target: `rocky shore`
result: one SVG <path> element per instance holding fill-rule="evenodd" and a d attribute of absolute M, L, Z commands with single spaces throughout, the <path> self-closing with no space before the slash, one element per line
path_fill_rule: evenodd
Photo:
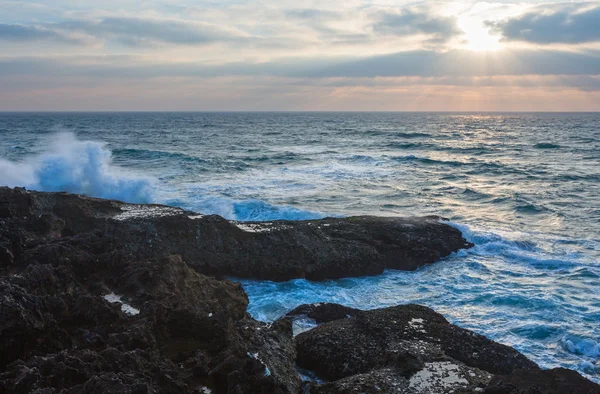
<path fill-rule="evenodd" d="M 67 194 L 32 192 L 21 189 L 0 188 L 0 393 L 394 393 L 600 393 L 600 386 L 567 369 L 543 370 L 515 350 L 448 323 L 441 315 L 423 306 L 409 305 L 365 312 L 333 304 L 303 305 L 270 325 L 253 320 L 246 312 L 248 299 L 241 286 L 224 277 L 242 277 L 280 281 L 294 278 L 321 279 L 380 274 L 386 268 L 413 270 L 471 246 L 456 229 L 433 217 L 403 219 L 366 217 L 338 218 L 298 222 L 240 223 L 159 205 L 134 205 Z M 320 326 L 293 337 L 294 319 L 314 319 Z M 300 369 L 313 379 L 301 379 Z"/>

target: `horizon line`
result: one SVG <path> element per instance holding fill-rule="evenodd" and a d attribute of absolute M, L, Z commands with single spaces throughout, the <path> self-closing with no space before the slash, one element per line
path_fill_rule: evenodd
<path fill-rule="evenodd" d="M 454 113 L 473 113 L 508 114 L 512 113 L 517 114 L 572 114 L 595 114 L 600 113 L 600 110 L 564 111 L 551 111 L 553 110 L 539 111 L 489 110 L 436 110 L 422 111 L 416 110 L 412 111 L 402 110 L 338 110 L 0 110 L 0 114 L 37 114 L 41 113 L 48 114 L 57 113 L 55 114 L 78 113 L 179 113 L 445 113 L 449 114 Z"/>

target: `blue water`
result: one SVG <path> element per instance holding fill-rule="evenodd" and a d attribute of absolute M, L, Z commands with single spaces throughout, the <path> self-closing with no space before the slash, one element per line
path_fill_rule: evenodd
<path fill-rule="evenodd" d="M 544 367 L 565 366 L 600 382 L 600 114 L 420 114 L 384 113 L 132 113 L 128 114 L 0 114 L 0 184 L 52 191 L 62 190 L 127 201 L 164 203 L 239 220 L 304 219 L 335 215 L 415 215 L 438 214 L 450 218 L 477 247 L 415 272 L 388 271 L 378 277 L 354 278 L 315 283 L 299 280 L 282 283 L 243 281 L 250 298 L 249 312 L 258 319 L 271 320 L 301 303 L 323 301 L 336 302 L 360 308 L 373 308 L 410 302 L 431 306 L 454 323 L 516 348 Z"/>

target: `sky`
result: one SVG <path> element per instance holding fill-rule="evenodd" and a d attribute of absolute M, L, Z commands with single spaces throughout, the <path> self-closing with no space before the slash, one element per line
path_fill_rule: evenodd
<path fill-rule="evenodd" d="M 422 111 L 600 111 L 600 2 L 478 1 L 307 0 L 302 2 L 286 0 L 170 0 L 97 0 L 0 0 L 0 111 Z"/>

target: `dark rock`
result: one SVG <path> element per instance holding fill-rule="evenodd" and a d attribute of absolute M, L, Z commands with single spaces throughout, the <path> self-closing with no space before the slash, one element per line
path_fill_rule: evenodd
<path fill-rule="evenodd" d="M 298 366 L 313 372 L 326 383 L 312 383 L 309 389 L 311 394 L 406 393 L 416 394 L 439 393 L 540 394 L 565 393 L 599 393 L 600 386 L 580 376 L 577 372 L 563 369 L 544 371 L 514 349 L 494 342 L 480 335 L 450 324 L 440 315 L 426 307 L 413 304 L 369 311 L 357 311 L 353 317 L 333 320 L 310 331 L 299 334 L 296 338 Z M 313 311 L 310 305 L 297 308 L 307 314 Z"/>
<path fill-rule="evenodd" d="M 354 276 L 379 274 L 386 268 L 412 270 L 437 261 L 460 249 L 472 246 L 462 236 L 460 231 L 444 223 L 437 217 L 409 218 L 357 217 L 302 221 L 276 221 L 265 223 L 234 223 L 217 216 L 202 216 L 176 208 L 157 205 L 137 205 L 60 193 L 28 192 L 22 189 L 0 188 L 0 205 L 7 207 L 13 214 L 6 225 L 26 230 L 20 234 L 7 234 L 7 241 L 0 246 L 9 243 L 16 260 L 22 260 L 23 253 L 29 253 L 32 258 L 47 256 L 56 262 L 65 257 L 65 251 L 77 246 L 80 251 L 78 258 L 94 258 L 110 250 L 139 259 L 181 255 L 184 261 L 201 273 L 214 276 L 226 275 L 279 281 L 303 277 L 316 280 Z"/>
<path fill-rule="evenodd" d="M 407 377 L 403 370 L 392 367 L 377 369 L 363 374 L 359 374 L 335 381 L 318 385 L 313 385 L 310 389 L 310 394 L 373 394 L 377 393 L 396 394 L 423 394 L 482 393 L 490 375 L 475 368 L 470 368 L 460 363 L 444 361 L 446 362 L 435 362 L 424 364 L 420 370 Z"/>
<path fill-rule="evenodd" d="M 510 373 L 515 368 L 536 368 L 535 364 L 512 348 L 494 342 L 480 335 L 450 324 L 440 315 L 428 308 L 416 305 L 405 305 L 396 307 L 360 312 L 351 318 L 333 321 L 296 336 L 298 355 L 298 366 L 315 371 L 318 376 L 328 380 L 335 380 L 389 366 L 398 364 L 398 357 L 409 354 L 426 362 L 446 359 L 458 361 L 468 366 L 492 373 Z"/>
<path fill-rule="evenodd" d="M 496 374 L 506 375 L 489 389 L 529 390 L 528 382 L 536 377 L 515 369 L 540 370 L 514 350 L 449 324 L 443 317 L 424 307 L 406 306 L 377 311 L 362 311 L 331 304 L 303 306 L 271 325 L 254 321 L 247 313 L 248 299 L 240 285 L 221 278 L 226 275 L 282 280 L 299 277 L 320 279 L 380 273 L 384 268 L 413 269 L 438 260 L 461 248 L 470 247 L 459 231 L 433 217 L 408 219 L 363 217 L 299 222 L 235 223 L 216 216 L 200 216 L 180 209 L 155 205 L 134 205 L 61 193 L 42 193 L 0 187 L 0 393 L 207 393 L 299 393 L 301 385 L 294 361 L 332 382 L 312 387 L 315 392 L 375 392 L 382 387 L 391 393 L 408 388 L 414 392 L 481 389 Z M 326 324 L 293 340 L 291 318 L 302 315 Z M 576 379 L 564 373 L 539 378 L 566 389 Z"/>
<path fill-rule="evenodd" d="M 549 370 L 515 370 L 510 375 L 504 376 L 494 376 L 485 392 L 487 394 L 535 394 L 539 393 L 548 394 L 596 394 L 600 393 L 600 386 L 584 378 L 578 373 L 572 370 L 561 368 L 556 368 Z"/>
<path fill-rule="evenodd" d="M 284 316 L 285 318 L 294 319 L 295 317 L 304 316 L 314 320 L 319 324 L 341 319 L 348 318 L 357 314 L 360 310 L 348 307 L 342 305 L 330 303 L 316 303 L 314 304 L 305 304 L 298 307 L 289 312 Z"/>
<path fill-rule="evenodd" d="M 180 254 L 155 253 L 144 239 L 140 245 L 129 245 L 122 231 L 139 231 L 138 224 L 133 229 L 112 217 L 122 211 L 111 202 L 58 193 L 29 193 L 19 189 L 0 188 L 1 206 L 9 206 L 12 217 L 1 219 L 0 243 L 13 257 L 12 261 L 3 258 L 0 265 L 0 393 L 155 393 L 205 393 L 209 389 L 216 393 L 297 393 L 301 384 L 294 365 L 295 351 L 290 324 L 286 321 L 271 326 L 252 320 L 245 311 L 249 300 L 239 284 L 202 275 L 190 267 Z"/>

